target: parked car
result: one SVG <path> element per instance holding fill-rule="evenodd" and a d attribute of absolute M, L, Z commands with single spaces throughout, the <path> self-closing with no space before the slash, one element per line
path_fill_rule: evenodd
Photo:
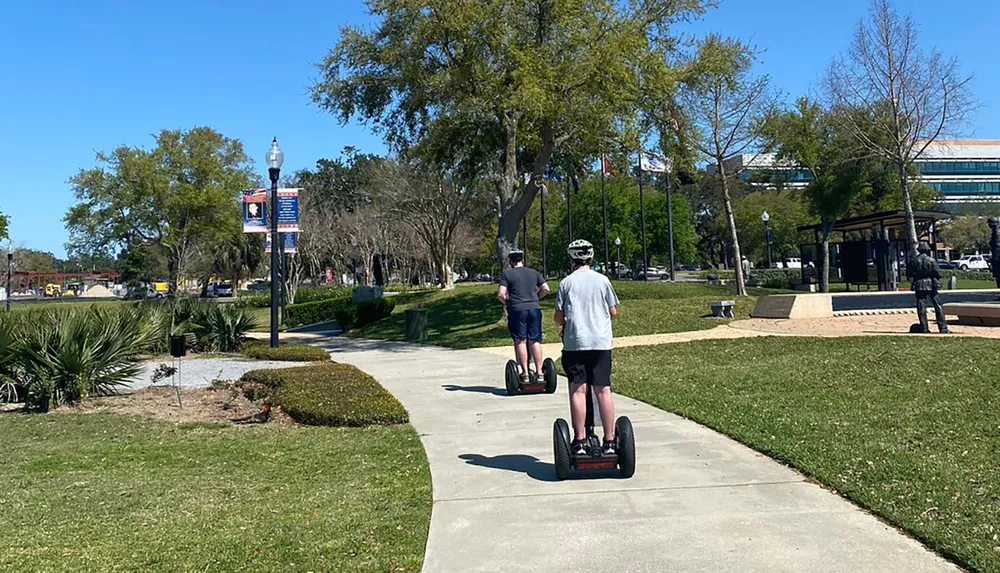
<path fill-rule="evenodd" d="M 648 275 L 647 270 L 640 266 L 637 269 L 636 277 L 640 279 L 651 280 L 657 280 L 663 278 L 665 275 L 670 276 L 664 269 L 653 266 L 648 267 Z"/>
<path fill-rule="evenodd" d="M 791 257 L 784 260 L 782 267 L 788 269 L 802 269 L 802 264 L 800 258 Z"/>
<path fill-rule="evenodd" d="M 982 255 L 966 255 L 954 262 L 960 270 L 989 270 L 989 263 L 986 257 Z"/>
<path fill-rule="evenodd" d="M 675 270 L 684 271 L 701 271 L 701 266 L 697 265 L 686 264 L 676 265 Z"/>
<path fill-rule="evenodd" d="M 943 259 L 937 259 L 937 262 L 940 269 L 945 270 L 953 269 L 957 268 L 957 263 Z"/>

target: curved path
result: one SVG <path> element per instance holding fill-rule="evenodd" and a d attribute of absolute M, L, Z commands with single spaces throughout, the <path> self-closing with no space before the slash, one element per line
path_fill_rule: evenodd
<path fill-rule="evenodd" d="M 586 571 L 653 572 L 852 571 L 905 572 L 958 571 L 955 567 L 893 529 L 793 471 L 709 429 L 633 400 L 617 397 L 618 413 L 628 415 L 635 425 L 638 461 L 636 475 L 627 481 L 611 476 L 555 482 L 552 463 L 551 432 L 554 418 L 569 416 L 564 378 L 556 395 L 506 397 L 500 387 L 505 358 L 478 351 L 464 351 L 311 335 L 309 341 L 329 349 L 335 360 L 353 364 L 373 375 L 403 402 L 423 442 L 431 466 L 434 504 L 424 567 L 424 572 L 567 572 Z"/>

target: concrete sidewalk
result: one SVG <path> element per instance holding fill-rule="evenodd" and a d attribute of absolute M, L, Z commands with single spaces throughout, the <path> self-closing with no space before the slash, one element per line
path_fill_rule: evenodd
<path fill-rule="evenodd" d="M 802 572 L 913 572 L 959 570 L 915 542 L 793 471 L 702 426 L 638 402 L 617 396 L 618 415 L 629 415 L 636 429 L 637 469 L 633 479 L 624 480 L 612 475 L 555 481 L 552 460 L 552 424 L 556 417 L 569 418 L 564 378 L 556 395 L 505 397 L 502 387 L 504 358 L 480 351 L 462 351 L 336 338 L 313 337 L 307 341 L 329 348 L 335 360 L 353 364 L 373 375 L 402 401 L 423 441 L 432 471 L 434 505 L 424 567 L 424 572 L 634 572 Z"/>

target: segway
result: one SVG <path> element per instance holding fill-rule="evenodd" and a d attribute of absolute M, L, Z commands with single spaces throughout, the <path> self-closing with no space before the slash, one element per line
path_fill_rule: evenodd
<path fill-rule="evenodd" d="M 551 394 L 557 390 L 557 374 L 554 362 L 549 358 L 543 359 L 542 370 L 542 380 L 540 380 L 532 367 L 533 362 L 529 352 L 528 362 L 529 366 L 529 378 L 527 382 L 522 379 L 520 366 L 516 360 L 508 360 L 505 370 L 505 382 L 507 394 L 512 396 L 521 393 L 532 393 L 543 392 Z"/>
<path fill-rule="evenodd" d="M 557 419 L 554 424 L 554 451 L 556 478 L 563 481 L 568 477 L 570 468 L 580 471 L 601 470 L 611 470 L 617 467 L 622 477 L 631 479 L 635 470 L 635 449 L 633 427 L 628 417 L 622 416 L 615 421 L 615 443 L 616 454 L 604 455 L 601 442 L 594 431 L 594 400 L 592 394 L 592 385 L 588 383 L 586 390 L 586 423 L 587 453 L 583 455 L 574 455 L 571 451 L 571 432 L 569 424 L 563 419 Z"/>

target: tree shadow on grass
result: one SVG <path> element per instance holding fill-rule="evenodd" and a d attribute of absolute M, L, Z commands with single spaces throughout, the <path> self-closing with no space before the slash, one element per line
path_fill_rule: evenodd
<path fill-rule="evenodd" d="M 529 477 L 538 481 L 549 482 L 556 481 L 554 465 L 550 463 L 544 462 L 533 456 L 521 454 L 511 454 L 488 457 L 480 454 L 462 454 L 458 458 L 465 460 L 467 464 L 496 469 L 524 473 Z"/>

